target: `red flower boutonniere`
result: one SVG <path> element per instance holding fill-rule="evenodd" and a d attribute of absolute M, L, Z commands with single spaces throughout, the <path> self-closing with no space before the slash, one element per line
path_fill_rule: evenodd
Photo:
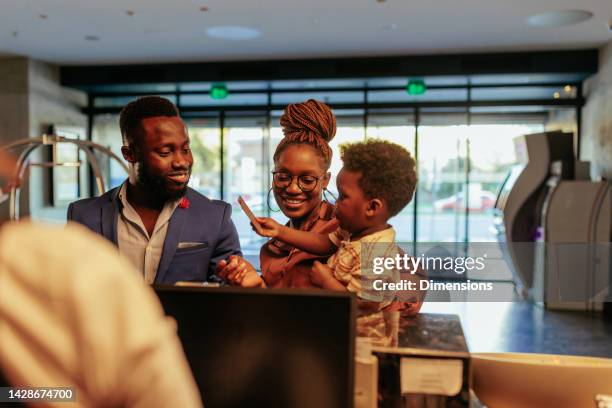
<path fill-rule="evenodd" d="M 189 208 L 190 204 L 190 201 L 185 197 L 183 197 L 179 202 L 178 207 L 184 209 L 185 209 Z"/>

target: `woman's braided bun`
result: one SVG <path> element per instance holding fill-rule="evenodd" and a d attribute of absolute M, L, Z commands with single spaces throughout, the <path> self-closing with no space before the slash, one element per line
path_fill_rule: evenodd
<path fill-rule="evenodd" d="M 275 161 L 279 158 L 280 154 L 290 145 L 304 144 L 312 146 L 320 155 L 323 160 L 327 171 L 331 163 L 332 153 L 328 143 L 334 138 L 336 131 L 336 120 L 330 108 L 325 104 L 315 100 L 311 99 L 303 103 L 291 104 L 286 107 L 284 113 L 280 119 L 280 123 L 283 129 L 284 137 L 277 146 L 274 156 Z"/>

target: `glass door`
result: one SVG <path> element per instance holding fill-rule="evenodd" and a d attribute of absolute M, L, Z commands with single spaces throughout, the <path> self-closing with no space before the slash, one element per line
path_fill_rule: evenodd
<path fill-rule="evenodd" d="M 192 152 L 194 160 L 190 182 L 190 186 L 202 194 L 211 199 L 222 199 L 221 184 L 221 140 L 220 117 L 216 114 L 208 116 L 202 116 L 185 120 L 189 133 Z"/>
<path fill-rule="evenodd" d="M 466 205 L 467 145 L 467 115 L 463 112 L 450 109 L 424 109 L 420 115 L 420 125 L 418 129 L 418 172 L 419 176 L 417 210 L 417 242 L 463 242 L 466 238 Z"/>
<path fill-rule="evenodd" d="M 237 198 L 241 196 L 256 216 L 267 216 L 268 212 L 266 205 L 266 193 L 269 187 L 269 167 L 267 147 L 269 142 L 268 113 L 264 112 L 225 112 L 223 119 L 222 143 L 223 147 L 222 183 L 223 189 L 223 199 L 232 205 L 233 209 L 232 218 L 237 227 L 243 253 L 246 259 L 250 261 L 255 267 L 259 268 L 259 251 L 266 239 L 259 236 L 253 231 L 250 225 L 250 221 L 237 203 Z"/>
<path fill-rule="evenodd" d="M 407 149 L 416 161 L 415 150 L 415 114 L 413 109 L 378 109 L 368 111 L 367 120 L 367 138 L 374 138 L 386 140 L 400 145 Z M 396 240 L 399 242 L 414 242 L 414 207 L 415 199 L 413 195 L 412 201 L 397 215 L 390 219 L 389 223 L 393 226 L 396 232 Z"/>

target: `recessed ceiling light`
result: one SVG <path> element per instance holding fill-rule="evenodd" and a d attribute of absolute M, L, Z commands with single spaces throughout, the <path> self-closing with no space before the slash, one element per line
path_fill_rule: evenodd
<path fill-rule="evenodd" d="M 397 31 L 398 29 L 398 25 L 394 23 L 390 24 L 387 24 L 382 26 L 381 28 L 385 31 Z"/>
<path fill-rule="evenodd" d="M 88 41 L 99 41 L 100 39 L 100 37 L 93 35 L 87 35 L 83 38 Z"/>
<path fill-rule="evenodd" d="M 589 19 L 594 15 L 590 12 L 585 10 L 558 10 L 529 16 L 526 21 L 529 25 L 539 27 L 560 27 L 579 23 Z"/>
<path fill-rule="evenodd" d="M 238 41 L 243 40 L 249 40 L 254 39 L 260 36 L 260 32 L 257 30 L 252 28 L 237 26 L 218 26 L 207 29 L 207 35 L 213 38 Z"/>

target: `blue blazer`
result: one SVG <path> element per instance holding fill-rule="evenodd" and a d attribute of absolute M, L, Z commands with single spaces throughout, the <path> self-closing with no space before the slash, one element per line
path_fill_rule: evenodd
<path fill-rule="evenodd" d="M 190 204 L 188 208 L 176 208 L 170 220 L 155 281 L 156 284 L 172 284 L 178 281 L 209 281 L 218 263 L 232 255 L 241 255 L 239 239 L 236 229 L 231 219 L 232 209 L 230 205 L 222 201 L 209 199 L 189 187 L 186 196 Z M 83 199 L 70 204 L 68 208 L 67 219 L 84 225 L 94 232 L 103 236 L 118 246 L 117 226 L 121 203 L 118 196 L 119 188 L 115 188 L 98 197 Z M 197 242 L 201 245 L 178 249 L 179 242 Z"/>

